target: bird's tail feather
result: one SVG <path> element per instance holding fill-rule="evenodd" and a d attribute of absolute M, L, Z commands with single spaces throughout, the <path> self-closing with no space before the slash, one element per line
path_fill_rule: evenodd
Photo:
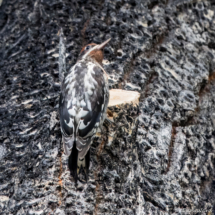
<path fill-rule="evenodd" d="M 90 149 L 89 149 L 85 157 L 85 164 L 86 168 L 85 166 L 87 172 L 86 173 L 88 177 L 88 173 L 90 164 Z"/>
<path fill-rule="evenodd" d="M 88 175 L 90 163 L 90 148 L 83 159 L 79 157 L 79 152 L 76 147 L 76 141 L 74 141 L 73 148 L 68 160 L 69 170 L 70 168 L 71 175 L 73 175 L 75 182 L 76 183 L 77 183 L 78 175 L 81 168 L 83 168 L 86 178 L 86 182 L 88 179 Z"/>
<path fill-rule="evenodd" d="M 83 169 L 85 174 L 85 178 L 87 182 L 88 180 L 88 176 L 90 161 L 90 149 L 89 149 L 85 157 L 83 158 L 80 157 L 80 152 L 79 154 L 78 159 L 77 170 L 78 168 L 77 174 L 78 172 L 78 175 L 81 170 L 82 167 Z"/>
<path fill-rule="evenodd" d="M 78 179 L 77 175 L 77 171 L 78 157 L 78 151 L 76 147 L 76 141 L 74 141 L 74 142 L 71 154 L 70 155 L 68 160 L 68 164 L 70 171 L 74 178 L 75 182 L 76 183 L 77 183 L 77 179 Z"/>

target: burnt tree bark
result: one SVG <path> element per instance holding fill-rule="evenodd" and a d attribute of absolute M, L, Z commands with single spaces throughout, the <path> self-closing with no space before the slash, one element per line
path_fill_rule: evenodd
<path fill-rule="evenodd" d="M 215 73 L 214 12 L 215 6 L 214 1 L 180 0 L 149 0 L 145 1 L 133 0 L 85 0 L 81 1 L 31 0 L 0 0 L 0 125 L 0 214 L 122 214 L 183 214 L 188 212 L 195 214 L 211 214 L 215 204 L 215 109 Z M 128 105 L 109 107 L 109 113 L 116 123 L 104 131 L 104 134 L 96 139 L 93 144 L 89 180 L 87 184 L 79 183 L 76 189 L 67 167 L 67 157 L 62 153 L 58 113 L 58 105 L 60 88 L 58 59 L 59 55 L 59 36 L 61 27 L 64 33 L 66 45 L 66 68 L 60 68 L 67 71 L 76 61 L 82 46 L 89 42 L 99 43 L 111 37 L 110 45 L 105 50 L 104 68 L 108 72 L 110 88 L 137 91 L 141 94 L 138 106 Z"/>

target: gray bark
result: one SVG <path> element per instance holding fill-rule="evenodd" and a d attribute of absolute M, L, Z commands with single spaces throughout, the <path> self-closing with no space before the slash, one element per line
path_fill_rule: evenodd
<path fill-rule="evenodd" d="M 26 0 L 1 0 L 0 5 L 0 63 L 1 67 L 0 78 L 0 203 L 0 214 L 107 214 L 139 214 L 211 214 L 215 206 L 215 179 L 214 175 L 215 155 L 215 80 L 214 40 L 215 32 L 214 1 L 170 0 L 134 0 L 72 1 L 40 0 L 36 1 Z M 67 167 L 67 158 L 62 151 L 58 112 L 58 105 L 60 88 L 59 73 L 59 32 L 62 27 L 66 45 L 66 60 L 60 68 L 67 71 L 76 61 L 81 48 L 89 42 L 100 43 L 111 37 L 110 45 L 105 48 L 105 62 L 104 67 L 110 77 L 110 88 L 140 91 L 141 97 L 138 107 L 130 106 L 111 108 L 116 125 L 108 129 L 104 128 L 103 135 L 96 139 L 91 148 L 92 154 L 88 184 L 79 183 L 76 187 Z"/>

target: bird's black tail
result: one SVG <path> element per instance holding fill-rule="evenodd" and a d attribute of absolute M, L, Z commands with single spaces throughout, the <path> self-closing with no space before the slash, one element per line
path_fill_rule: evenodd
<path fill-rule="evenodd" d="M 70 155 L 68 161 L 68 165 L 72 176 L 74 177 L 75 183 L 77 183 L 78 178 L 81 181 L 78 177 L 78 174 L 81 168 L 81 166 L 84 170 L 86 178 L 86 182 L 88 179 L 88 175 L 90 163 L 90 148 L 88 151 L 86 155 L 83 159 L 79 159 L 78 161 L 78 151 L 76 147 L 76 142 L 74 142 L 71 154 Z"/>
<path fill-rule="evenodd" d="M 75 182 L 76 183 L 77 183 L 77 179 L 78 179 L 77 175 L 77 171 L 78 155 L 78 151 L 76 147 L 76 142 L 74 142 L 71 154 L 70 155 L 68 160 L 68 164 L 71 174 L 72 175 L 73 175 Z"/>

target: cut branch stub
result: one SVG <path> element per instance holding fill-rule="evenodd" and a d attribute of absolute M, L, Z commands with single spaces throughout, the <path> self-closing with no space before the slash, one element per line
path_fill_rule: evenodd
<path fill-rule="evenodd" d="M 110 98 L 109 102 L 108 107 L 118 106 L 119 105 L 126 104 L 130 104 L 135 105 L 139 104 L 140 93 L 135 91 L 128 91 L 120 89 L 113 89 L 111 90 L 110 91 Z"/>
<path fill-rule="evenodd" d="M 128 115 L 130 115 L 130 110 L 134 108 L 136 112 L 139 103 L 140 93 L 135 91 L 128 91 L 120 89 L 114 89 L 110 90 L 110 97 L 107 112 L 107 116 L 110 120 L 115 121 L 117 120 L 112 118 L 117 118 L 118 114 L 122 112 L 129 111 Z"/>
<path fill-rule="evenodd" d="M 107 111 L 107 116 L 113 123 L 109 126 L 108 127 L 108 137 L 107 146 L 111 146 L 113 141 L 117 139 L 118 140 L 121 138 L 130 139 L 132 138 L 134 129 L 137 121 L 137 117 L 139 110 L 139 103 L 140 93 L 133 91 L 129 91 L 118 89 L 114 89 L 110 90 L 110 98 Z"/>

